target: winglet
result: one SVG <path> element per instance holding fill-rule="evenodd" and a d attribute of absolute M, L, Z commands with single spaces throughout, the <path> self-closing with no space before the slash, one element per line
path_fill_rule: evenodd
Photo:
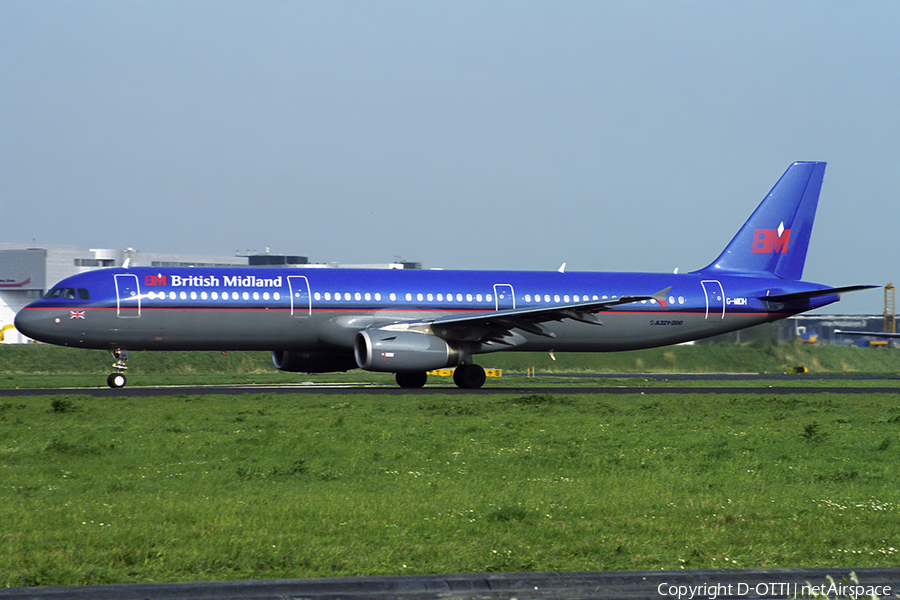
<path fill-rule="evenodd" d="M 670 286 L 652 295 L 652 298 L 658 302 L 663 308 L 667 308 L 667 296 L 668 292 L 673 288 Z"/>

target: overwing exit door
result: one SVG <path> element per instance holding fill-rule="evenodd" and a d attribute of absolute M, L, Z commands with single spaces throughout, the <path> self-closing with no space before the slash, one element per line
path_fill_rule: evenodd
<path fill-rule="evenodd" d="M 508 284 L 494 284 L 495 304 L 496 310 L 513 309 L 515 308 L 515 299 L 512 285 Z"/>

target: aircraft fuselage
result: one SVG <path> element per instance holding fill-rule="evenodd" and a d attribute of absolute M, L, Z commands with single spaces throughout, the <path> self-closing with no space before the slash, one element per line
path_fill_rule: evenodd
<path fill-rule="evenodd" d="M 837 294 L 792 303 L 768 302 L 759 298 L 791 291 L 819 289 L 824 286 L 760 277 L 724 275 L 716 279 L 696 274 L 605 273 L 498 271 L 458 271 L 225 268 L 142 268 L 106 269 L 79 275 L 54 287 L 75 291 L 33 303 L 17 316 L 18 329 L 48 343 L 84 348 L 146 350 L 306 350 L 352 348 L 354 334 L 363 329 L 392 323 L 433 319 L 448 315 L 488 313 L 515 308 L 566 306 L 583 302 L 618 298 L 638 290 L 648 294 L 668 287 L 664 305 L 652 299 L 618 306 L 599 314 L 597 324 L 566 319 L 544 323 L 542 333 L 516 332 L 524 338 L 507 350 L 606 351 L 628 350 L 685 342 L 771 321 L 837 301 Z"/>

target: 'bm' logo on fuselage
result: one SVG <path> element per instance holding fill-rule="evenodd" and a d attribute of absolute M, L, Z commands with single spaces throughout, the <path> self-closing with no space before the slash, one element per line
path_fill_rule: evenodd
<path fill-rule="evenodd" d="M 149 287 L 152 286 L 167 286 L 167 275 L 146 275 L 144 285 Z"/>
<path fill-rule="evenodd" d="M 787 253 L 791 229 L 784 229 L 780 237 L 777 229 L 755 229 L 751 250 L 752 253 Z"/>

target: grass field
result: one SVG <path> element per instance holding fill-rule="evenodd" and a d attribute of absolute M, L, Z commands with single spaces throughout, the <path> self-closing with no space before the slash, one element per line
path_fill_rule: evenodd
<path fill-rule="evenodd" d="M 894 394 L 852 395 L 820 394 L 705 396 L 473 395 L 325 396 L 313 394 L 97 399 L 85 396 L 23 397 L 0 401 L 0 586 L 498 571 L 785 567 L 892 566 L 900 559 L 900 396 Z"/>

